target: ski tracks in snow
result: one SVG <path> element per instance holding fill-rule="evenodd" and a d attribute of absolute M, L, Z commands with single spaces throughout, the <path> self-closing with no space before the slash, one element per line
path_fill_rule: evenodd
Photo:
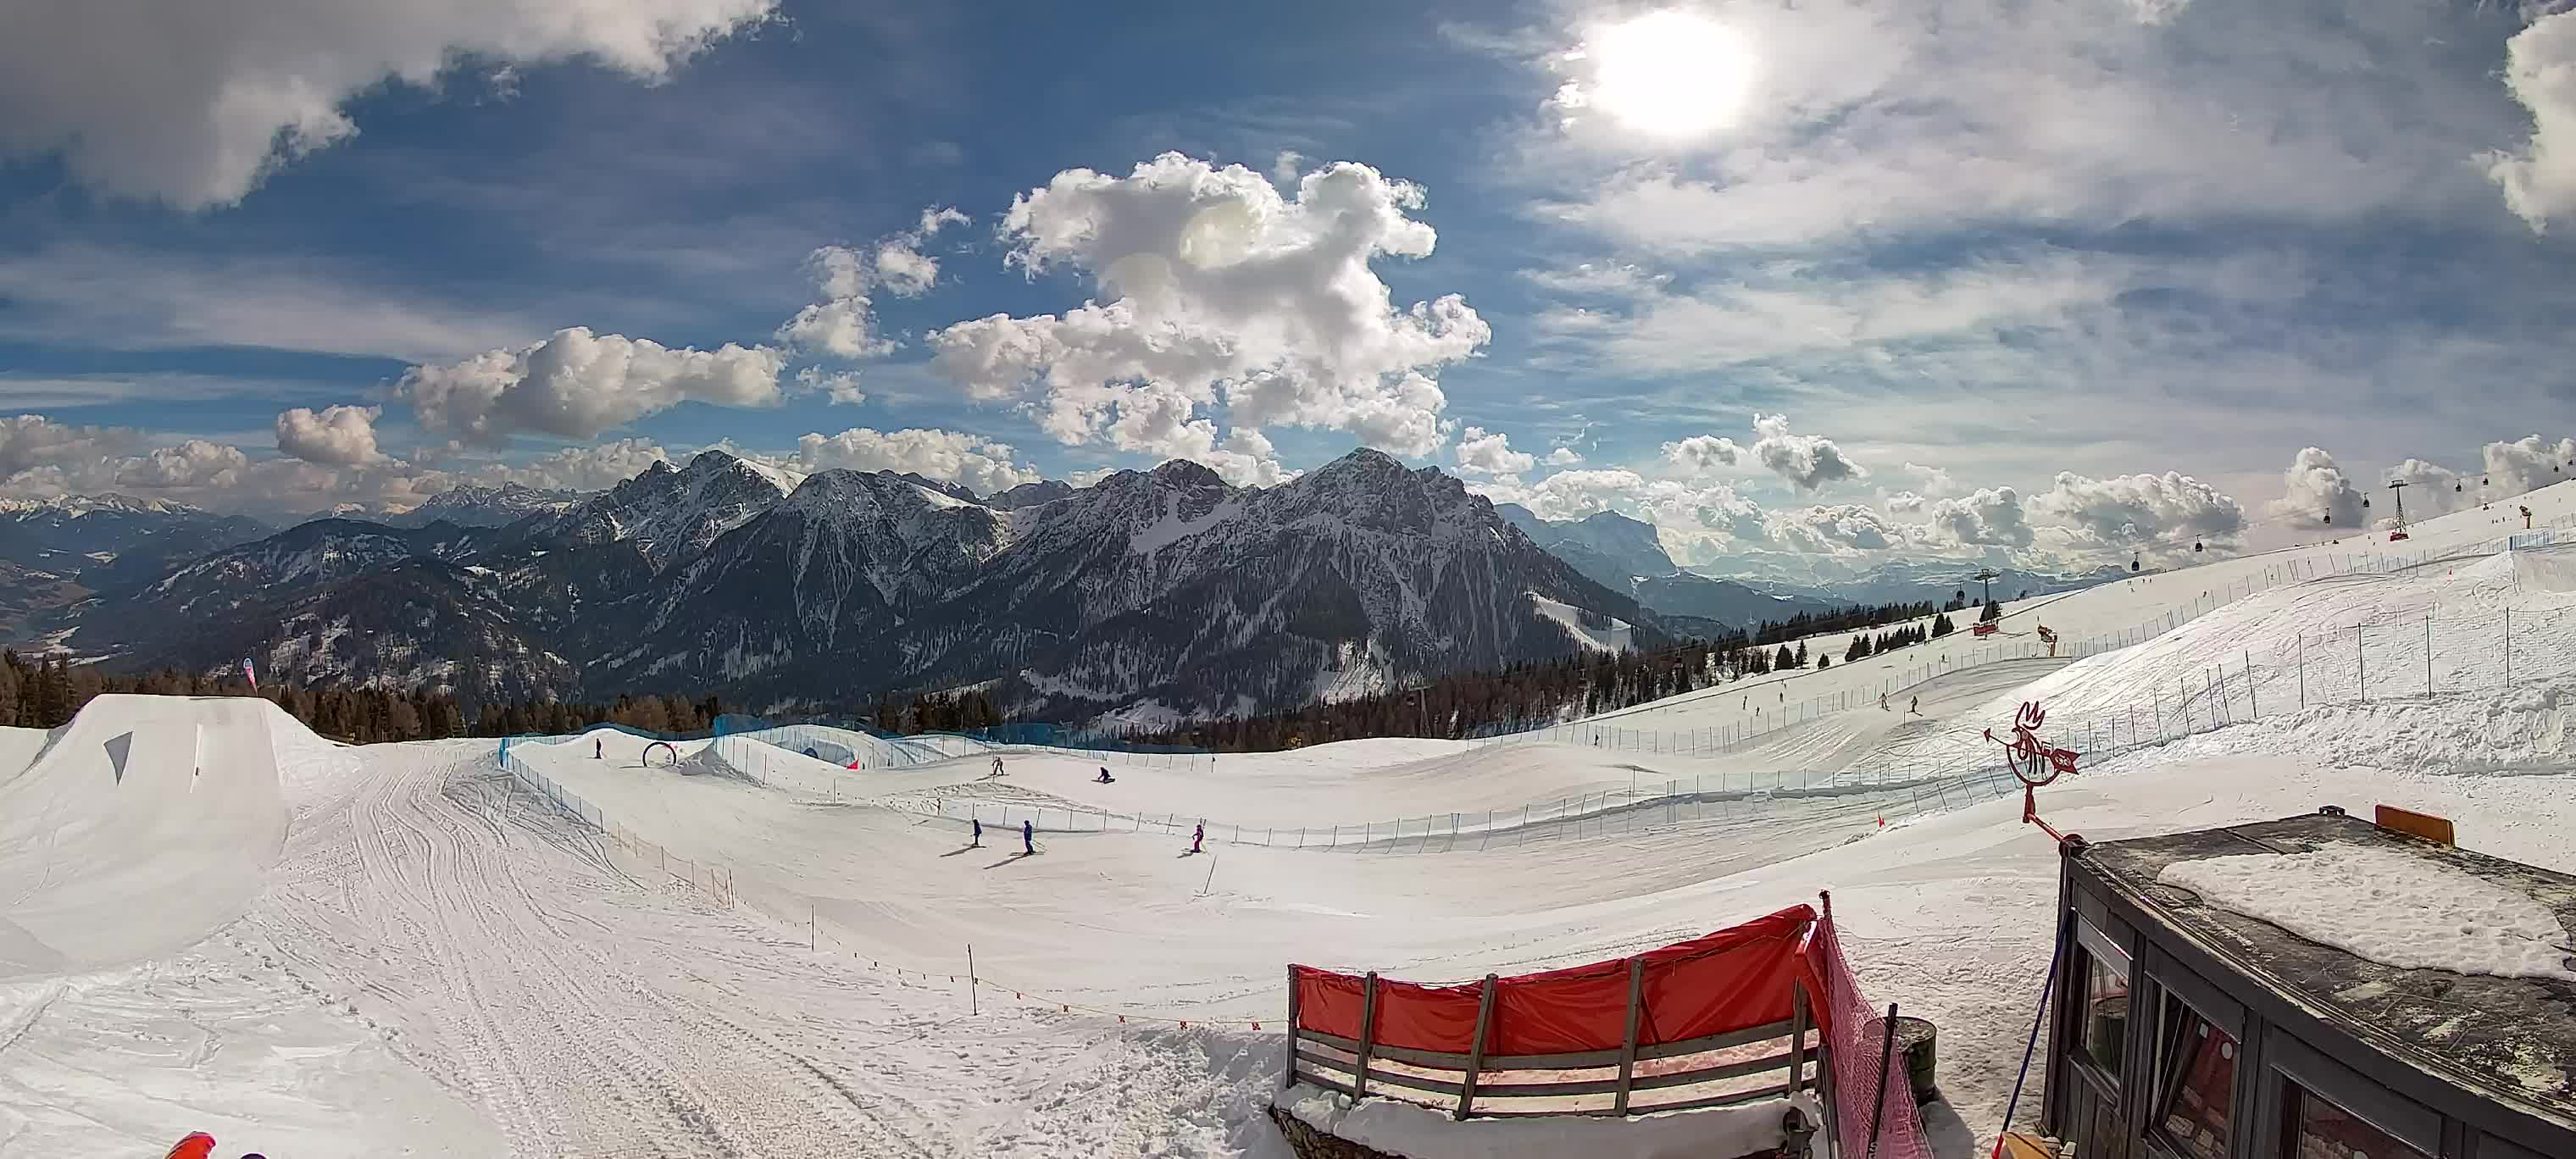
<path fill-rule="evenodd" d="M 302 983 L 337 994 L 428 1072 L 481 1107 L 523 1156 L 805 1156 L 965 1154 L 942 1107 L 914 1105 L 922 1085 L 882 1082 L 908 1069 L 877 1051 L 891 1024 L 899 1038 L 933 1036 L 940 1028 L 916 1026 L 928 996 L 889 994 L 903 985 L 849 970 L 675 884 L 641 882 L 621 871 L 587 833 L 526 805 L 497 810 L 497 787 L 473 779 L 481 745 L 369 749 L 363 773 L 338 779 L 305 809 L 275 883 L 241 928 Z"/>

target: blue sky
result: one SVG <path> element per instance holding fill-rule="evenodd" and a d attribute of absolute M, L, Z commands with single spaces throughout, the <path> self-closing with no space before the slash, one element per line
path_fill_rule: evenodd
<path fill-rule="evenodd" d="M 2576 313 L 2576 17 L 2551 6 L 2417 0 L 2118 0 L 1666 5 L 890 6 L 763 0 L 508 0 L 463 17 L 386 2 L 105 3 L 35 18 L 0 54 L 0 417 L 0 492 L 133 491 L 284 518 L 339 502 L 400 505 L 467 481 L 599 487 L 651 459 L 719 444 L 796 468 L 909 468 L 979 487 L 1198 457 L 1241 483 L 1272 483 L 1365 443 L 1559 518 L 1608 508 L 1655 520 L 1676 555 L 1718 566 L 1854 568 L 1896 554 L 2065 562 L 2282 542 L 2358 522 L 2358 496 L 2400 476 L 2462 503 L 2536 484 L 2576 455 L 2565 319 Z"/>

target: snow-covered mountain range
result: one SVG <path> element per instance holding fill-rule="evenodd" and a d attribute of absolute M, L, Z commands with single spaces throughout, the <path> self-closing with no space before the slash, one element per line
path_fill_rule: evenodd
<path fill-rule="evenodd" d="M 176 563 L 268 534 L 270 527 L 245 517 L 217 514 L 179 503 L 111 494 L 30 499 L 0 499 L 0 638 L 18 634 L 35 620 L 87 594 L 153 578 Z"/>
<path fill-rule="evenodd" d="M 135 588 L 85 600 L 58 617 L 71 648 L 129 666 L 225 667 L 251 655 L 272 678 L 445 686 L 475 699 L 533 694 L 603 697 L 626 691 L 712 691 L 758 710 L 855 707 L 878 697 L 980 684 L 1007 711 L 1058 718 L 1142 706 L 1184 714 L 1242 712 L 1397 686 L 1429 675 L 1666 639 L 1656 616 L 1557 558 L 1452 477 L 1361 450 L 1276 488 L 1235 488 L 1192 462 L 1114 474 L 1088 487 L 1023 487 L 988 501 L 917 476 L 835 470 L 798 477 L 715 450 L 677 468 L 661 463 L 608 492 L 571 503 L 539 493 L 528 514 L 501 527 L 322 520 L 195 559 Z M 468 496 L 453 507 L 490 507 L 490 496 Z"/>

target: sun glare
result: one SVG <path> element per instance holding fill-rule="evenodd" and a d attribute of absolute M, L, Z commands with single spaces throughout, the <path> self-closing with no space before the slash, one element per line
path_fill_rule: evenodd
<path fill-rule="evenodd" d="M 1584 104 L 1605 114 L 1629 129 L 1659 138 L 1676 140 L 1697 137 L 1725 127 L 1739 115 L 1751 85 L 1755 65 L 1751 46 L 1743 36 L 1727 26 L 1687 12 L 1666 10 L 1640 16 L 1603 29 L 1590 38 L 1581 56 L 1592 68 L 1592 81 L 1584 93 Z"/>

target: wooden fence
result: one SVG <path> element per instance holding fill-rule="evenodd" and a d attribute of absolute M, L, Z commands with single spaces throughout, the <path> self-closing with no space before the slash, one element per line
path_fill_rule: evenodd
<path fill-rule="evenodd" d="M 1366 973 L 1360 1040 L 1301 1027 L 1295 970 L 1290 975 L 1288 1020 L 1293 1056 L 1285 1079 L 1360 1097 L 1377 1094 L 1449 1109 L 1456 1120 L 1476 1116 L 1591 1115 L 1619 1116 L 1732 1105 L 1788 1096 L 1815 1086 L 1832 1106 L 1832 1071 L 1804 984 L 1794 986 L 1792 1019 L 1687 1040 L 1642 1046 L 1636 1042 L 1644 1004 L 1645 960 L 1629 960 L 1625 1043 L 1618 1048 L 1571 1053 L 1507 1056 L 1485 1054 L 1494 1015 L 1497 975 L 1482 979 L 1472 1051 L 1464 1054 L 1397 1047 L 1373 1041 L 1377 1021 L 1378 975 Z"/>

